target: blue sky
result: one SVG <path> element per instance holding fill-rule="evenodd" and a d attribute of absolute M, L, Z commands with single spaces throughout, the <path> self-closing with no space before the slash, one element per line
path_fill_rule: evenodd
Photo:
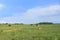
<path fill-rule="evenodd" d="M 7 23 L 5 22 L 10 23 L 28 23 L 28 24 L 32 23 L 45 22 L 49 22 L 60 23 L 60 0 L 0 0 L 0 23 Z"/>

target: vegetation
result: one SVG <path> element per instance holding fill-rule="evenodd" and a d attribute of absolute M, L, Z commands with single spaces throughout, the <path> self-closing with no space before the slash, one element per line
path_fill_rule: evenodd
<path fill-rule="evenodd" d="M 51 22 L 39 22 L 41 23 L 37 23 L 40 24 L 55 24 Z"/>
<path fill-rule="evenodd" d="M 33 26 L 33 24 L 29 24 L 32 26 Z"/>
<path fill-rule="evenodd" d="M 32 26 L 31 25 L 25 24 L 24 25 L 14 25 L 14 24 L 11 24 L 11 25 L 8 24 L 2 24 L 0 25 L 0 40 L 60 40 L 60 24 L 51 24 L 52 25 L 48 24 L 48 25 L 43 24 L 43 25 L 38 25 L 38 26 L 36 26 L 37 24 Z M 11 27 L 9 27 L 10 25 Z M 12 26 L 11 25 L 12 25 Z"/>
<path fill-rule="evenodd" d="M 10 27 L 11 25 L 12 24 L 7 25 Z"/>

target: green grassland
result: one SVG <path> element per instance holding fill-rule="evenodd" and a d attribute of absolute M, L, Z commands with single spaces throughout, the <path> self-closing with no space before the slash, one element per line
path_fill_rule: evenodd
<path fill-rule="evenodd" d="M 40 25 L 36 26 L 37 25 L 31 25 L 33 26 L 29 25 L 25 24 L 26 25 L 13 25 L 13 23 L 10 27 L 8 24 L 0 24 L 0 40 L 60 40 L 60 25 L 58 24 L 54 24 L 46 25 L 48 24 L 44 25 Z"/>

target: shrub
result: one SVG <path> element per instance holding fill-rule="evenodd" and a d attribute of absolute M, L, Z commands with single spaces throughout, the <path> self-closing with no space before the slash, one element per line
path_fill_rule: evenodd
<path fill-rule="evenodd" d="M 38 24 L 34 24 L 37 26 L 38 26 Z"/>
<path fill-rule="evenodd" d="M 34 24 L 29 24 L 32 26 Z"/>
<path fill-rule="evenodd" d="M 12 24 L 7 25 L 10 27 L 11 25 Z"/>

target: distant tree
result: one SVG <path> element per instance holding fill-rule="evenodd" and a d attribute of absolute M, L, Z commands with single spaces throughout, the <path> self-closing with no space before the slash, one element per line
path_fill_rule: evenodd
<path fill-rule="evenodd" d="M 40 24 L 54 24 L 51 22 L 39 22 L 41 23 L 37 23 Z"/>
<path fill-rule="evenodd" d="M 4 23 L 7 24 L 9 23 Z"/>
<path fill-rule="evenodd" d="M 13 24 L 18 25 L 20 23 L 15 23 Z"/>
<path fill-rule="evenodd" d="M 15 25 L 23 25 L 23 23 L 15 23 Z"/>
<path fill-rule="evenodd" d="M 23 25 L 23 23 L 20 23 L 20 25 Z"/>

